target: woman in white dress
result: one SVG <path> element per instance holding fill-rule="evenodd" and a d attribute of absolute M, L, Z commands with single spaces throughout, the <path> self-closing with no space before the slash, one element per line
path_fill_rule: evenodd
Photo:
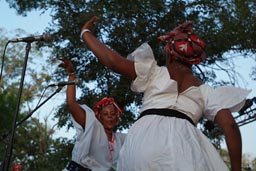
<path fill-rule="evenodd" d="M 75 98 L 76 90 L 75 85 L 68 85 L 66 94 L 67 96 L 67 103 L 68 109 L 72 115 L 72 119 L 74 126 L 76 129 L 76 141 L 72 153 L 72 158 L 67 167 L 62 171 L 112 171 L 116 170 L 116 166 L 119 155 L 119 152 L 124 142 L 126 134 L 118 132 L 112 132 L 119 122 L 120 115 L 123 111 L 114 100 L 113 98 L 104 98 L 95 104 L 93 110 L 85 104 L 81 105 L 77 103 Z M 66 70 L 69 76 L 69 80 L 75 80 L 75 74 L 74 70 L 73 65 L 70 61 L 66 59 L 62 59 L 63 62 L 59 65 Z"/>
<path fill-rule="evenodd" d="M 166 66 L 161 67 L 157 65 L 151 47 L 146 43 L 143 44 L 132 53 L 126 59 L 100 42 L 95 37 L 90 31 L 99 19 L 93 16 L 82 28 L 81 33 L 81 37 L 87 45 L 103 65 L 116 72 L 124 75 L 133 80 L 131 88 L 134 92 L 142 92 L 144 93 L 140 119 L 136 121 L 129 131 L 124 144 L 120 152 L 120 157 L 118 163 L 118 171 L 227 171 L 229 170 L 215 148 L 196 126 L 200 118 L 204 117 L 218 124 L 224 134 L 230 157 L 232 171 L 241 171 L 241 157 L 242 153 L 241 144 L 241 137 L 239 129 L 231 113 L 239 110 L 243 105 L 247 96 L 250 91 L 229 86 L 220 87 L 215 89 L 205 84 L 199 79 L 193 75 L 191 65 L 199 63 L 205 59 L 206 55 L 204 50 L 205 44 L 197 35 L 192 32 L 192 22 L 185 22 L 166 35 L 158 38 L 163 41 L 168 40 L 165 47 L 166 53 Z"/>

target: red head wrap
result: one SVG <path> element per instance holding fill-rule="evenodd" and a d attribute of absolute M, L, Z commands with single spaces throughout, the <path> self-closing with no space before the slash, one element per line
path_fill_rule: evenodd
<path fill-rule="evenodd" d="M 95 114 L 97 119 L 100 119 L 100 112 L 104 106 L 108 105 L 113 104 L 115 108 L 116 108 L 118 112 L 117 113 L 117 121 L 120 117 L 120 115 L 123 111 L 115 101 L 114 98 L 110 98 L 104 97 L 104 98 L 95 104 L 94 109 Z"/>
<path fill-rule="evenodd" d="M 13 171 L 21 171 L 22 169 L 22 165 L 18 163 L 15 164 L 14 163 L 12 167 Z"/>
<path fill-rule="evenodd" d="M 192 33 L 192 23 L 191 21 L 187 21 L 177 27 L 169 33 L 169 34 L 158 37 L 159 40 L 163 41 L 167 40 L 168 41 L 165 47 L 166 52 L 171 55 L 173 59 L 179 59 L 189 64 L 197 64 L 204 60 L 206 56 L 204 49 L 205 48 L 205 44 L 196 34 Z"/>

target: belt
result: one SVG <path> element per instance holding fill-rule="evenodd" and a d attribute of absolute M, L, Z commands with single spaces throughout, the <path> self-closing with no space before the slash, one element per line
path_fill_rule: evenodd
<path fill-rule="evenodd" d="M 139 119 L 144 116 L 147 115 L 158 115 L 170 117 L 174 117 L 182 119 L 186 119 L 188 121 L 193 125 L 195 126 L 195 124 L 191 118 L 185 114 L 181 112 L 171 109 L 163 108 L 159 108 L 161 109 L 148 109 L 142 112 L 138 118 Z"/>
<path fill-rule="evenodd" d="M 93 171 L 91 169 L 87 168 L 85 168 L 79 164 L 73 161 L 70 161 L 67 167 L 65 168 L 69 171 Z"/>

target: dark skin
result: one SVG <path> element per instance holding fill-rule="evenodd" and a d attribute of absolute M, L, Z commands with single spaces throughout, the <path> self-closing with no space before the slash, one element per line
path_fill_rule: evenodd
<path fill-rule="evenodd" d="M 75 120 L 77 122 L 84 128 L 85 128 L 86 114 L 84 110 L 81 107 L 76 101 L 76 96 L 75 98 L 76 92 L 76 85 L 69 85 L 68 84 L 66 93 L 67 99 L 67 106 L 70 113 L 71 113 Z M 103 126 L 109 141 L 112 139 L 113 131 L 113 130 L 118 123 L 117 114 L 118 111 L 115 106 L 111 104 L 109 105 L 104 106 L 100 112 L 100 116 L 99 120 Z M 69 80 L 75 80 L 75 72 L 72 62 L 66 59 L 61 59 L 62 63 L 58 66 L 65 69 L 69 76 Z"/>
<path fill-rule="evenodd" d="M 201 80 L 193 75 L 193 73 L 190 67 L 178 61 L 174 60 L 169 56 L 167 54 L 166 61 L 166 65 L 170 75 L 170 78 L 174 79 L 177 82 L 178 86 L 178 90 L 180 94 L 182 92 L 193 86 L 198 87 L 203 84 L 202 80 Z"/>
<path fill-rule="evenodd" d="M 136 74 L 134 64 L 134 62 L 126 59 L 102 43 L 90 32 L 85 32 L 83 35 L 83 39 L 86 44 L 100 61 L 106 67 L 115 72 L 123 75 L 133 80 L 136 78 Z M 214 120 L 219 126 L 223 130 L 228 149 L 231 162 L 231 171 L 241 171 L 242 146 L 241 135 L 238 127 L 231 113 L 228 109 L 221 109 L 216 115 Z M 180 93 L 193 86 L 197 87 L 203 84 L 201 80 L 194 76 L 190 66 L 188 66 L 175 60 L 172 60 L 170 56 L 166 56 L 166 66 L 169 72 L 171 78 L 177 82 L 178 88 L 179 93 Z M 93 16 L 89 21 L 85 23 L 82 29 L 86 29 L 93 30 L 94 24 L 99 21 L 99 17 Z"/>

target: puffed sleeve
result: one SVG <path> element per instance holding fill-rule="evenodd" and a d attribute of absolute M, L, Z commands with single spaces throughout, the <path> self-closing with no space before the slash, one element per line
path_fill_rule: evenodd
<path fill-rule="evenodd" d="M 205 101 L 205 105 L 204 116 L 208 119 L 212 121 L 214 121 L 214 119 L 218 111 L 222 109 L 228 109 L 232 112 L 238 112 L 243 106 L 245 102 L 246 98 L 251 91 L 252 90 L 248 90 L 236 87 L 230 86 L 224 86 L 213 89 L 210 86 L 205 89 L 204 93 Z"/>
<path fill-rule="evenodd" d="M 81 105 L 81 106 L 86 113 L 86 122 L 84 130 L 83 127 L 75 121 L 73 117 L 71 116 L 72 121 L 74 126 L 76 130 L 76 140 L 74 148 L 72 152 L 72 158 L 74 161 L 78 161 L 89 153 L 90 148 L 91 144 L 91 141 L 93 137 L 94 132 L 93 132 L 95 124 L 99 125 L 94 113 L 91 108 L 90 108 L 86 105 Z M 82 149 L 84 150 L 81 150 Z"/>
<path fill-rule="evenodd" d="M 127 58 L 130 60 L 133 60 L 135 64 L 135 71 L 137 75 L 136 79 L 132 82 L 131 86 L 131 90 L 135 92 L 142 92 L 146 89 L 147 85 L 149 82 L 150 77 L 154 72 L 157 65 L 157 64 L 154 57 L 153 52 L 151 48 L 148 44 L 149 43 L 144 43 L 133 52 L 130 54 L 129 54 Z"/>
<path fill-rule="evenodd" d="M 76 122 L 72 115 L 71 116 L 71 120 L 76 130 L 76 139 L 78 142 L 81 138 L 82 134 L 91 128 L 94 122 L 97 121 L 97 120 L 94 113 L 91 108 L 84 104 L 80 106 L 82 107 L 82 108 L 86 113 L 86 118 L 85 129 L 83 129 L 83 128 L 80 124 Z"/>

